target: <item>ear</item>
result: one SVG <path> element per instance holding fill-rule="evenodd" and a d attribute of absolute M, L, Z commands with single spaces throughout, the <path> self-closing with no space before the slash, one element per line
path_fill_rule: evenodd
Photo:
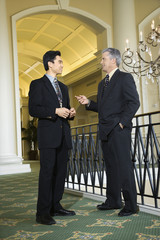
<path fill-rule="evenodd" d="M 48 62 L 48 68 L 51 68 L 53 63 L 49 61 Z"/>
<path fill-rule="evenodd" d="M 116 58 L 113 58 L 112 60 L 112 64 L 116 65 Z"/>

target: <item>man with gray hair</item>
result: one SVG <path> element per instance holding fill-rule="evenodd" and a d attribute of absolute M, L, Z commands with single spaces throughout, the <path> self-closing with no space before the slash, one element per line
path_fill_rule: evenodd
<path fill-rule="evenodd" d="M 119 50 L 112 48 L 107 48 L 102 51 L 102 61 L 101 59 L 102 70 L 106 73 L 106 77 L 100 82 L 98 87 L 97 102 L 91 101 L 84 95 L 75 96 L 80 104 L 85 104 L 87 110 L 98 112 L 99 118 L 99 136 L 101 140 L 103 155 L 106 167 L 107 179 L 107 190 L 106 194 L 107 198 L 105 202 L 96 207 L 100 210 L 122 209 L 117 216 L 128 216 L 137 212 L 138 212 L 136 187 L 135 183 L 133 167 L 130 154 L 131 146 L 131 138 L 132 120 L 140 105 L 139 98 L 134 80 L 131 74 L 123 72 L 118 69 L 121 61 L 121 56 Z M 122 191 L 124 202 L 124 207 L 122 208 L 122 205 L 121 191 Z"/>

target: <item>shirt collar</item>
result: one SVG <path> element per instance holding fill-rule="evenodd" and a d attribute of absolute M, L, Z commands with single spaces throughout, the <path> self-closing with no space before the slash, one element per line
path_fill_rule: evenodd
<path fill-rule="evenodd" d="M 108 75 L 109 75 L 109 81 L 113 75 L 118 68 L 113 69 Z"/>
<path fill-rule="evenodd" d="M 54 77 L 46 73 L 47 74 L 45 74 L 52 84 L 54 83 L 54 79 L 57 77 Z"/>

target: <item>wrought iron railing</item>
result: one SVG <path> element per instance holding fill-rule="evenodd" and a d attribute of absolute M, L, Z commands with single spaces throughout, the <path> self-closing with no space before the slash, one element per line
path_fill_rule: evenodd
<path fill-rule="evenodd" d="M 136 115 L 133 120 L 132 139 L 131 153 L 135 174 L 137 189 L 138 204 L 147 205 L 157 208 L 160 208 L 160 111 L 157 112 L 138 115 Z M 72 134 L 73 149 L 70 152 L 68 164 L 66 183 L 65 186 L 70 189 L 99 195 L 106 196 L 106 174 L 101 147 L 101 143 L 98 136 L 98 123 L 81 126 L 71 128 Z"/>

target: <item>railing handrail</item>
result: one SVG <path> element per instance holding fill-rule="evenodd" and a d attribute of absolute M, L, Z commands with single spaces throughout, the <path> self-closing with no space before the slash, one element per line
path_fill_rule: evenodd
<path fill-rule="evenodd" d="M 160 111 L 153 111 L 155 112 L 150 112 L 136 115 L 132 118 L 134 118 L 146 116 L 155 114 L 159 114 L 160 112 Z M 99 123 L 97 122 L 92 122 L 94 123 L 90 123 L 76 126 L 72 126 L 71 129 L 79 128 L 84 127 L 91 126 L 92 125 L 96 125 Z"/>
<path fill-rule="evenodd" d="M 134 118 L 139 117 L 141 117 L 155 114 L 159 114 L 160 112 L 160 111 L 153 111 L 155 112 L 151 112 L 140 114 L 135 115 Z"/>
<path fill-rule="evenodd" d="M 160 111 L 156 111 L 148 113 L 136 115 L 135 118 L 132 134 L 131 155 L 133 163 L 136 181 L 137 183 L 137 194 L 140 198 L 138 203 L 146 206 L 146 198 L 154 202 L 152 204 L 156 208 L 160 208 L 160 138 L 159 134 L 160 132 L 158 126 L 160 126 Z M 98 133 L 98 123 L 91 123 L 85 125 L 75 126 L 71 128 L 72 134 L 73 149 L 70 152 L 70 157 L 68 163 L 67 176 L 66 181 L 67 187 L 77 191 L 77 190 L 94 194 L 98 194 L 102 196 L 105 196 L 104 192 L 106 191 L 106 177 L 105 164 L 103 158 L 101 146 Z M 156 124 L 155 119 L 151 118 L 156 114 L 159 114 L 158 119 L 156 116 Z M 140 124 L 141 121 L 146 123 L 144 124 Z M 145 117 L 145 119 L 141 120 L 141 117 Z M 86 127 L 88 127 L 86 132 Z"/>

